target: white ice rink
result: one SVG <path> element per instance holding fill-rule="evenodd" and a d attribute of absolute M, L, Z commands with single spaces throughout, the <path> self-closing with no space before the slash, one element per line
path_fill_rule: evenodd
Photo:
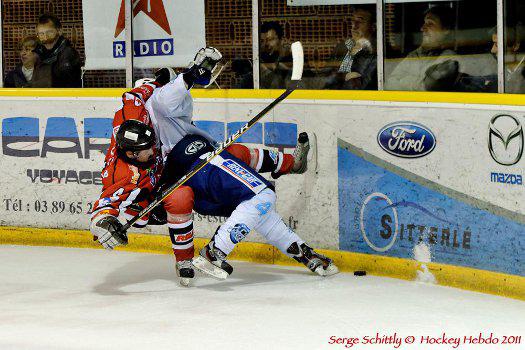
<path fill-rule="evenodd" d="M 426 335 L 459 337 L 492 333 L 501 340 L 503 336 L 522 335 L 521 345 L 461 345 L 455 349 L 525 349 L 525 302 L 444 287 L 371 276 L 359 277 L 344 273 L 328 278 L 317 277 L 300 268 L 234 262 L 235 272 L 227 281 L 217 281 L 201 275 L 192 288 L 184 288 L 178 285 L 171 256 L 68 248 L 0 246 L 0 349 L 259 349 L 345 349 L 345 344 L 329 344 L 331 337 L 360 337 L 381 335 L 414 336 L 418 339 Z M 453 349 L 453 345 L 436 345 L 428 346 L 403 344 L 399 349 Z M 352 349 L 395 349 L 394 345 L 357 344 Z"/>

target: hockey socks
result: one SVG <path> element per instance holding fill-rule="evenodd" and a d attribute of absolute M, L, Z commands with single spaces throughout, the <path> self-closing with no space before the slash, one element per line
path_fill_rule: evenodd
<path fill-rule="evenodd" d="M 193 220 L 192 220 L 181 223 L 172 223 L 168 222 L 169 232 L 170 237 L 172 244 L 173 251 L 177 261 L 189 260 L 193 258 L 194 254 L 193 231 Z"/>
<path fill-rule="evenodd" d="M 269 172 L 281 175 L 290 173 L 294 165 L 294 156 L 290 154 L 286 154 L 273 150 L 268 150 L 260 148 L 256 148 L 252 149 L 240 144 L 234 144 L 227 148 L 229 153 L 240 159 L 247 164 L 258 173 L 267 173 Z"/>

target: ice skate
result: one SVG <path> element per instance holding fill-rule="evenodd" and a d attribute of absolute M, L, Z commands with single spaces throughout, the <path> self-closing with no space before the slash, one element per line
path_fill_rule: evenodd
<path fill-rule="evenodd" d="M 321 276 L 330 276 L 338 273 L 339 271 L 337 267 L 330 258 L 316 252 L 310 247 L 303 243 L 299 246 L 296 241 L 287 249 L 287 253 L 291 254 L 294 259 L 299 262 L 305 265 L 308 269 L 317 274 Z"/>
<path fill-rule="evenodd" d="M 299 134 L 299 135 L 296 147 L 293 153 L 294 163 L 292 169 L 290 170 L 290 174 L 303 174 L 307 169 L 308 162 L 307 158 L 310 148 L 310 143 L 308 135 L 305 131 Z M 277 179 L 283 174 L 278 172 L 276 173 L 272 172 L 272 178 Z"/>
<path fill-rule="evenodd" d="M 198 257 L 194 258 L 193 264 L 198 270 L 211 276 L 220 279 L 225 279 L 233 272 L 233 268 L 230 264 L 225 261 L 226 255 L 219 249 L 215 247 L 215 243 L 213 239 L 210 242 L 202 248 L 200 252 Z"/>
<path fill-rule="evenodd" d="M 297 144 L 293 154 L 294 158 L 294 164 L 290 173 L 293 174 L 301 174 L 306 172 L 308 163 L 307 158 L 310 148 L 310 143 L 308 135 L 305 131 L 299 134 L 299 135 Z"/>
<path fill-rule="evenodd" d="M 188 286 L 195 275 L 194 267 L 191 260 L 184 260 L 176 262 L 176 271 L 177 275 L 180 279 L 180 284 L 185 287 Z"/>

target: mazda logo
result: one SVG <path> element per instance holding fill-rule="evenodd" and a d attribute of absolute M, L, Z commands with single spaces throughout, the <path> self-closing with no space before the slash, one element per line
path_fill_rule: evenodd
<path fill-rule="evenodd" d="M 508 166 L 516 164 L 522 158 L 524 143 L 524 137 L 522 125 L 516 117 L 509 115 L 496 115 L 490 120 L 489 127 L 489 132 L 488 145 L 491 156 L 496 162 L 502 165 Z M 512 143 L 518 145 L 509 149 L 509 145 L 514 139 L 518 139 Z M 496 144 L 500 144 L 502 146 L 496 146 Z"/>

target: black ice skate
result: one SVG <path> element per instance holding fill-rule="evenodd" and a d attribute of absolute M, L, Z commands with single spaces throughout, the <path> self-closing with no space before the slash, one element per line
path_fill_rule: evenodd
<path fill-rule="evenodd" d="M 179 262 L 176 262 L 176 272 L 178 277 L 180 277 L 180 284 L 184 286 L 188 286 L 190 283 L 190 281 L 194 278 L 195 274 L 194 268 L 191 260 L 183 260 Z"/>
<path fill-rule="evenodd" d="M 308 134 L 305 132 L 301 132 L 299 135 L 296 147 L 293 154 L 294 160 L 294 164 L 289 174 L 301 174 L 307 171 L 307 158 L 310 148 L 310 144 Z M 275 179 L 279 178 L 283 174 L 279 173 L 274 173 L 272 172 L 271 176 Z"/>
<path fill-rule="evenodd" d="M 213 238 L 208 244 L 203 247 L 199 253 L 199 256 L 194 259 L 193 264 L 198 270 L 211 276 L 220 279 L 226 279 L 233 271 L 233 267 L 226 261 L 226 254 L 219 249 L 215 247 L 215 243 Z"/>
<path fill-rule="evenodd" d="M 291 254 L 294 259 L 299 262 L 305 265 L 309 269 L 313 272 L 321 276 L 328 276 L 333 275 L 338 273 L 339 271 L 337 267 L 330 258 L 316 252 L 310 247 L 303 243 L 299 246 L 296 241 L 287 249 L 287 253 Z"/>

